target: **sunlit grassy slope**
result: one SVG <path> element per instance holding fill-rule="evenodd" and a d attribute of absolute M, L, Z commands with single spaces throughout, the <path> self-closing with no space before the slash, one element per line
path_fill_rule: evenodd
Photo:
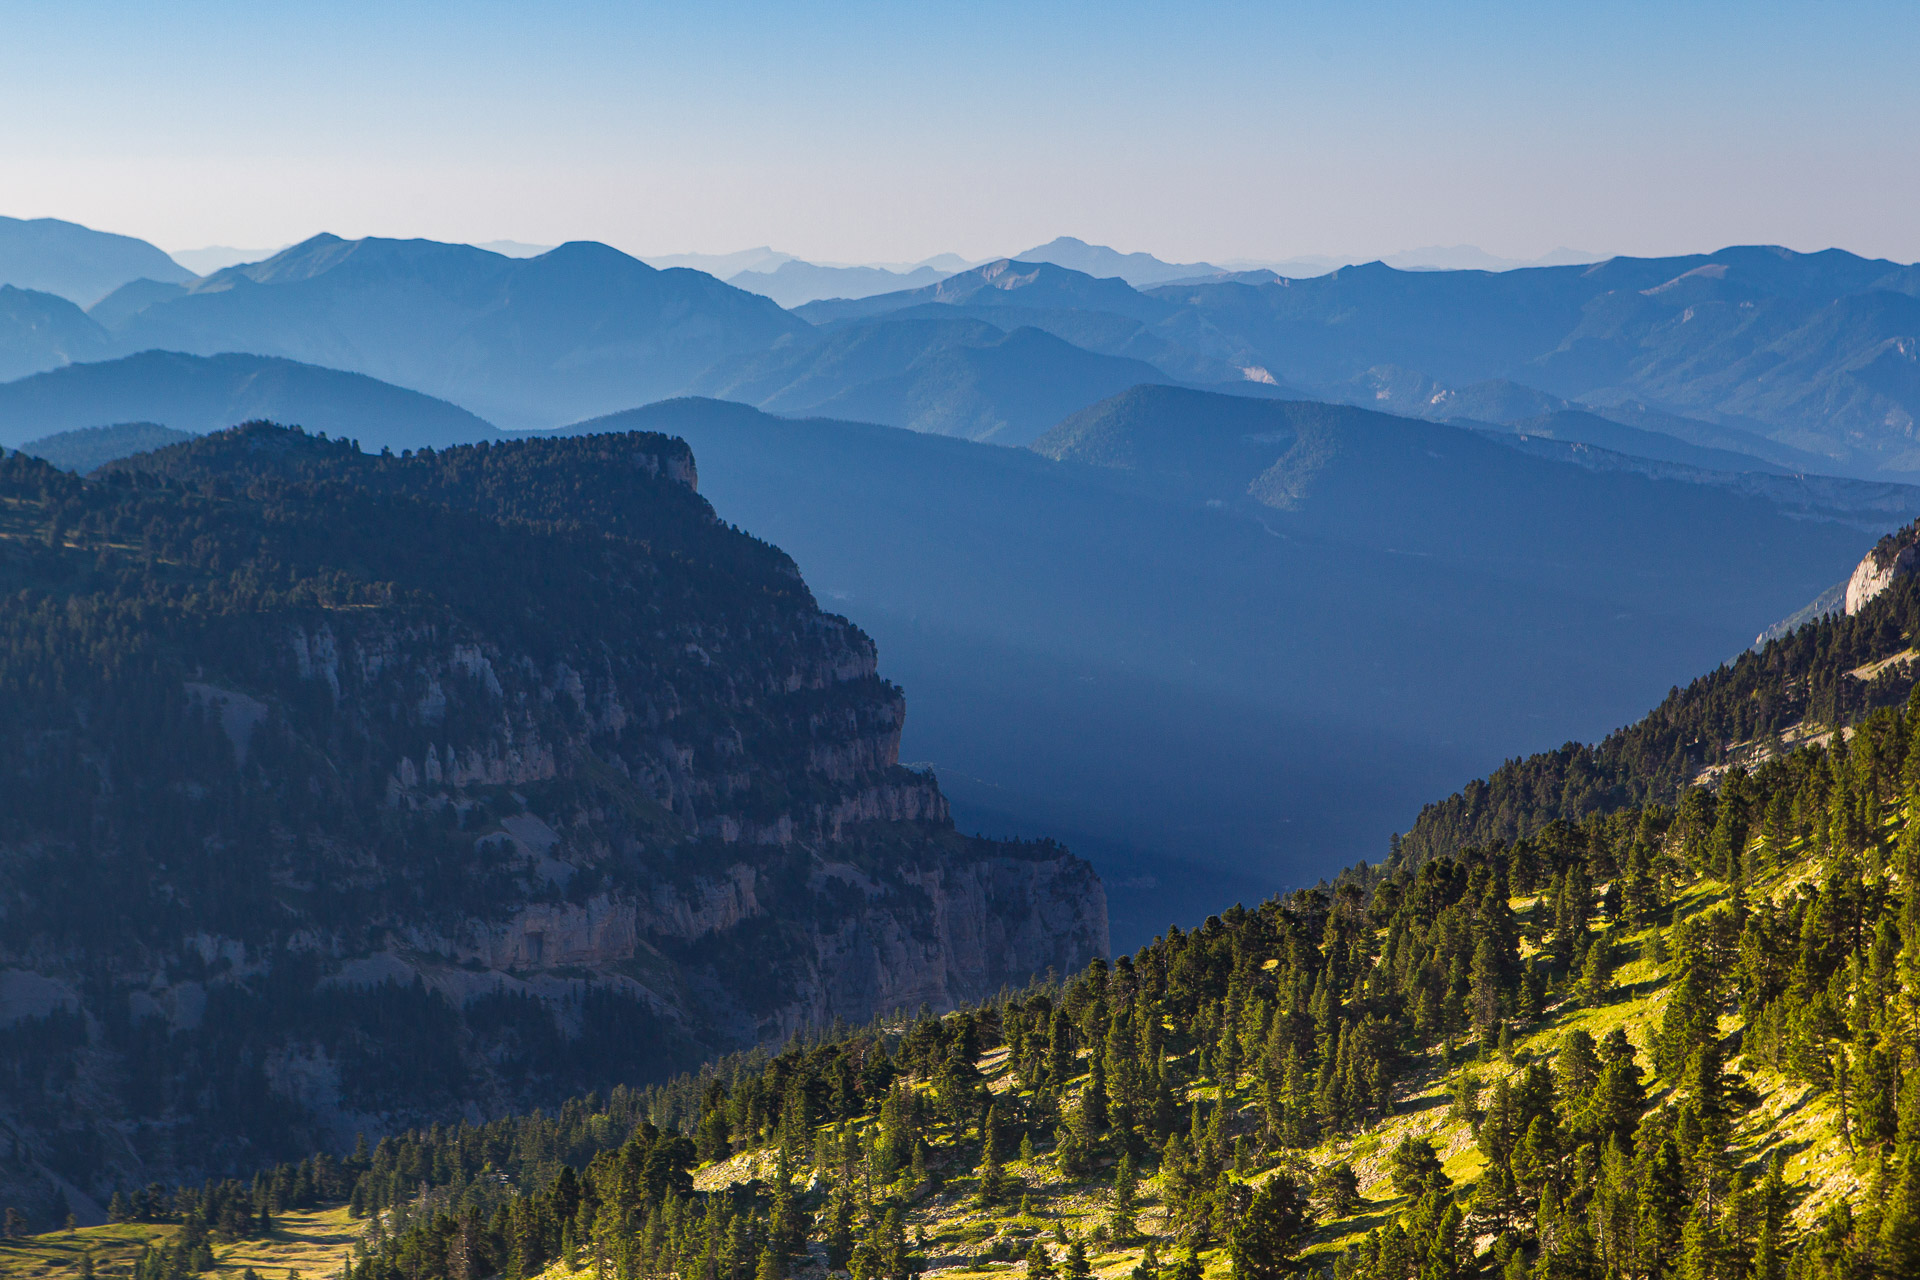
<path fill-rule="evenodd" d="M 215 1270 L 207 1274 L 222 1280 L 237 1280 L 249 1267 L 263 1280 L 282 1280 L 296 1272 L 306 1280 L 322 1280 L 339 1275 L 362 1225 L 350 1218 L 344 1206 L 315 1211 L 290 1211 L 275 1218 L 275 1230 L 266 1238 L 214 1244 Z M 169 1240 L 178 1230 L 175 1226 L 127 1223 L 47 1233 L 22 1240 L 0 1241 L 0 1280 L 30 1280 L 83 1274 L 85 1257 L 91 1253 L 96 1275 L 126 1274 L 145 1247 Z"/>

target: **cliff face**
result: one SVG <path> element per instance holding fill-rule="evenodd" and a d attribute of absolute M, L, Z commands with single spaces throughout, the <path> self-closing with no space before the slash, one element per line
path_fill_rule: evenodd
<path fill-rule="evenodd" d="M 117 1184 L 213 1171 L 365 1131 L 552 1102 L 570 1091 L 650 1078 L 710 1051 L 768 1041 L 820 1020 L 976 1000 L 1052 966 L 1066 972 L 1107 949 L 1104 895 L 1089 866 L 1053 845 L 1008 845 L 959 837 L 934 779 L 897 764 L 904 705 L 859 629 L 818 609 L 788 558 L 720 523 L 697 493 L 686 446 L 659 436 L 609 436 L 383 458 L 257 425 L 168 451 L 85 485 L 17 456 L 0 463 L 0 690 L 20 711 L 0 731 L 0 1066 L 12 1075 L 0 1116 L 19 1142 L 0 1189 L 24 1204 L 59 1187 L 80 1212 Z"/>
<path fill-rule="evenodd" d="M 1849 616 L 1855 615 L 1869 602 L 1881 594 L 1898 578 L 1910 576 L 1920 564 L 1920 534 L 1913 525 L 1884 537 L 1861 561 L 1845 585 L 1844 612 Z"/>

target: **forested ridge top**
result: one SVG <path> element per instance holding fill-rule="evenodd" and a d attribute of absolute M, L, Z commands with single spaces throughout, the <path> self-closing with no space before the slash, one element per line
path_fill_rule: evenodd
<path fill-rule="evenodd" d="M 970 839 L 953 830 L 935 780 L 897 764 L 904 696 L 878 675 L 873 642 L 843 618 L 821 612 L 788 556 L 722 523 L 696 491 L 685 443 L 640 433 L 385 455 L 254 423 L 83 480 L 16 453 L 0 465 L 0 925 L 0 1016 L 6 1020 L 0 1195 L 39 1214 L 52 1194 L 105 1197 L 118 1181 L 228 1171 L 370 1130 L 552 1103 L 584 1089 L 639 1081 L 813 1021 L 925 1000 L 946 1007 L 1106 950 L 1104 909 L 1092 869 L 1056 845 Z"/>
<path fill-rule="evenodd" d="M 1448 798 L 1426 806 L 1395 848 L 1395 858 L 1416 861 L 1481 843 L 1510 840 L 1555 821 L 1577 821 L 1589 815 L 1652 802 L 1671 804 L 1698 778 L 1731 762 L 1753 764 L 1803 739 L 1904 699 L 1914 683 L 1915 669 L 1904 659 L 1920 636 L 1920 587 L 1912 577 L 1899 577 L 1855 615 L 1833 614 L 1807 623 L 1676 689 L 1643 718 L 1593 744 L 1570 742 L 1555 750 L 1512 760 Z M 1920 541 L 1920 523 L 1883 537 L 1868 555 L 1883 564 L 1901 547 Z"/>

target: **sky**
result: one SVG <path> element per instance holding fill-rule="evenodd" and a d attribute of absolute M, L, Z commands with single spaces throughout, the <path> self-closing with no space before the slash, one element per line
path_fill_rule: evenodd
<path fill-rule="evenodd" d="M 1901 3 L 1420 4 L 1054 3 L 674 4 L 210 3 L 0 3 L 0 215 L 61 217 L 180 250 L 215 244 L 273 248 L 321 231 L 472 241 L 598 239 L 639 255 L 770 246 L 820 261 L 911 261 L 944 251 L 989 258 L 1066 234 L 1179 261 L 1267 260 L 1471 243 L 1500 256 L 1529 259 L 1563 246 L 1600 253 L 1666 254 L 1757 242 L 1920 260 L 1920 5 Z"/>

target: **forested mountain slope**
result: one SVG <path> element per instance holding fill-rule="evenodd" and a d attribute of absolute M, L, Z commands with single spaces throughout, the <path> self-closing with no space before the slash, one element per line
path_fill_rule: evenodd
<path fill-rule="evenodd" d="M 1550 822 L 1573 821 L 1643 803 L 1672 803 L 1691 783 L 1733 764 L 1749 766 L 1777 755 L 1807 737 L 1902 700 L 1915 683 L 1914 637 L 1920 634 L 1920 586 L 1910 574 L 1920 524 L 1883 537 L 1856 571 L 1854 582 L 1878 581 L 1878 591 L 1844 612 L 1824 617 L 1739 655 L 1734 661 L 1671 692 L 1650 714 L 1593 745 L 1570 742 L 1556 750 L 1516 759 L 1445 800 L 1426 806 L 1399 845 L 1402 856 L 1415 861 L 1469 846 L 1529 835 Z"/>
<path fill-rule="evenodd" d="M 164 1280 L 245 1256 L 265 1217 L 341 1202 L 363 1223 L 352 1280 L 702 1276 L 722 1280 L 849 1273 L 860 1280 L 919 1276 L 1273 1280 L 1305 1268 L 1347 1280 L 1602 1277 L 1828 1280 L 1915 1275 L 1920 1253 L 1920 706 L 1875 710 L 1856 729 L 1686 792 L 1677 806 L 1647 805 L 1241 908 L 1069 977 L 942 1018 L 890 1019 L 719 1062 L 659 1089 L 579 1100 L 555 1115 L 415 1133 L 342 1158 L 319 1157 L 239 1183 L 117 1197 L 114 1213 L 168 1243 L 139 1257 L 140 1280 Z"/>
<path fill-rule="evenodd" d="M 1 1190 L 25 1203 L 106 1193 L 117 1183 L 232 1167 L 401 1123 L 481 1115 L 629 1080 L 834 1017 L 970 999 L 1106 952 L 1105 906 L 1091 869 L 1056 846 L 995 844 L 955 834 L 935 780 L 896 764 L 904 698 L 877 674 L 873 643 L 844 619 L 821 612 L 786 555 L 721 523 L 696 490 L 685 444 L 639 433 L 379 456 L 263 423 L 145 455 L 88 483 L 15 453 L 0 468 L 0 939 L 0 1021 L 7 1023 Z"/>

